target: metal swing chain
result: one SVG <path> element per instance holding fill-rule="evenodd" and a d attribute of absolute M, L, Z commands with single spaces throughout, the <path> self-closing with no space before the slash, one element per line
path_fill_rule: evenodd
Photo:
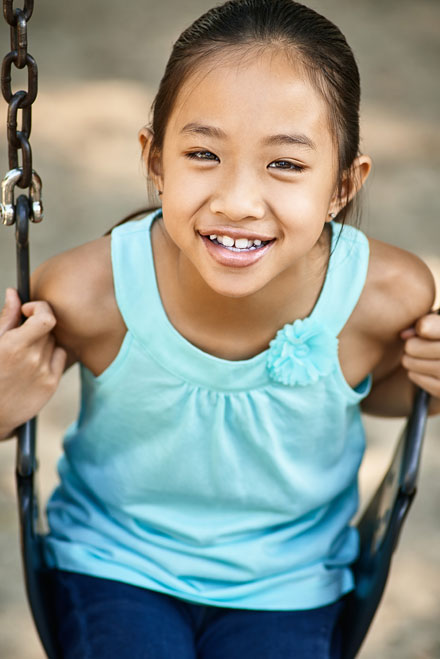
<path fill-rule="evenodd" d="M 30 301 L 29 234 L 29 221 L 40 222 L 43 216 L 41 200 L 41 179 L 32 168 L 32 153 L 29 141 L 31 130 L 31 107 L 37 96 L 38 84 L 38 72 L 36 62 L 27 49 L 27 24 L 33 12 L 33 0 L 25 0 L 22 8 L 13 8 L 14 0 L 3 0 L 3 12 L 5 20 L 10 27 L 11 50 L 3 59 L 1 70 L 1 89 L 4 99 L 8 103 L 7 122 L 7 133 L 9 164 L 9 170 L 1 183 L 0 220 L 7 225 L 16 224 L 15 234 L 17 261 L 17 290 L 22 303 Z M 36 420 L 32 419 L 18 428 L 16 472 L 21 515 L 27 507 L 32 506 L 32 516 L 35 515 L 35 499 L 33 493 L 33 475 L 36 464 L 35 452 L 36 440 Z M 12 92 L 12 65 L 19 70 L 27 68 L 28 89 Z M 15 202 L 15 187 L 28 190 L 28 194 L 20 194 Z M 22 547 L 26 544 L 22 537 Z M 21 113 L 19 126 L 19 110 Z"/>
<path fill-rule="evenodd" d="M 25 0 L 22 8 L 13 8 L 14 0 L 3 0 L 3 15 L 10 28 L 11 51 L 3 58 L 1 73 L 1 89 L 4 99 L 8 103 L 7 124 L 7 132 L 9 163 L 9 169 L 1 184 L 0 220 L 7 225 L 13 225 L 17 216 L 17 205 L 14 199 L 15 187 L 29 190 L 28 201 L 29 207 L 28 218 L 36 223 L 42 220 L 43 214 L 41 199 L 41 179 L 32 168 L 32 153 L 29 140 L 31 131 L 31 107 L 36 98 L 38 89 L 38 73 L 36 61 L 28 52 L 27 25 L 33 13 L 33 0 Z M 19 70 L 27 68 L 28 90 L 12 91 L 12 64 Z M 18 114 L 21 110 L 21 125 L 18 127 Z M 19 150 L 21 154 L 21 164 L 19 160 Z"/>

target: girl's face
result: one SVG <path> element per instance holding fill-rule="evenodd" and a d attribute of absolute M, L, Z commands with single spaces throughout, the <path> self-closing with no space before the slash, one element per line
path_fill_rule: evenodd
<path fill-rule="evenodd" d="M 337 153 L 331 137 L 326 104 L 301 70 L 281 54 L 268 51 L 248 58 L 244 53 L 209 62 L 182 86 L 167 126 L 161 158 L 154 177 L 162 191 L 163 221 L 167 233 L 180 252 L 180 264 L 195 269 L 211 289 L 224 296 L 239 297 L 251 295 L 277 280 L 287 269 L 298 276 L 310 274 L 311 255 L 315 250 L 330 212 L 339 210 L 332 199 L 335 187 Z"/>

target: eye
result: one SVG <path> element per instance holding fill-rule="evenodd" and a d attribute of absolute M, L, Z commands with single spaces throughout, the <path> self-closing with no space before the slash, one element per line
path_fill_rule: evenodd
<path fill-rule="evenodd" d="M 296 164 L 288 160 L 277 160 L 269 164 L 268 167 L 285 171 L 294 171 L 299 173 L 303 171 L 304 167 Z"/>
<path fill-rule="evenodd" d="M 185 154 L 186 157 L 190 159 L 196 160 L 215 161 L 215 160 L 219 161 L 219 159 L 216 155 L 209 151 L 198 151 L 194 152 L 190 152 Z"/>

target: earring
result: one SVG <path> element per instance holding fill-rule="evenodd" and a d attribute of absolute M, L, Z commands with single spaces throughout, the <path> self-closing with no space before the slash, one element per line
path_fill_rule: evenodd
<path fill-rule="evenodd" d="M 331 212 L 327 214 L 333 219 L 336 217 L 336 213 L 335 212 Z"/>
<path fill-rule="evenodd" d="M 160 190 L 157 190 L 158 197 L 159 196 L 160 196 L 164 193 Z"/>

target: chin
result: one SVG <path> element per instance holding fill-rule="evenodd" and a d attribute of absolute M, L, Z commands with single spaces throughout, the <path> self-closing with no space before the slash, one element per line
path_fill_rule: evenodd
<path fill-rule="evenodd" d="M 231 277 L 229 281 L 225 281 L 221 282 L 213 278 L 209 280 L 205 279 L 206 284 L 217 294 L 228 298 L 246 298 L 258 292 L 263 287 L 256 286 L 255 281 L 251 282 L 238 281 L 239 278 L 240 277 Z M 237 279 L 237 281 L 233 281 L 234 278 Z"/>

